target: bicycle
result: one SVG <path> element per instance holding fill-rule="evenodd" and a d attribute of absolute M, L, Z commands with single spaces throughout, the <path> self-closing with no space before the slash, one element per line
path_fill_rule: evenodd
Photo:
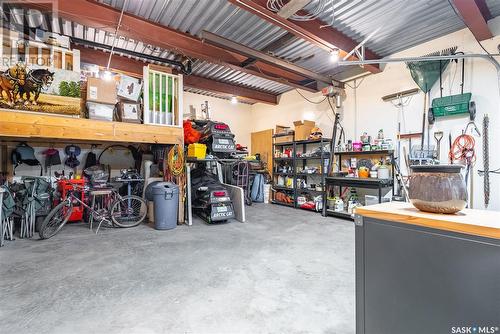
<path fill-rule="evenodd" d="M 71 215 L 74 204 L 82 205 L 89 210 L 90 214 L 95 221 L 99 221 L 96 234 L 103 223 L 112 226 L 117 226 L 123 228 L 135 227 L 142 223 L 146 217 L 147 211 L 146 201 L 140 197 L 133 195 L 129 195 L 121 196 L 117 190 L 113 188 L 110 189 L 111 202 L 110 209 L 106 209 L 97 211 L 82 201 L 73 193 L 80 189 L 82 192 L 84 187 L 73 185 L 73 190 L 68 193 L 65 199 L 52 209 L 42 223 L 39 230 L 39 235 L 41 239 L 47 239 L 52 237 L 58 233 L 66 223 Z"/>

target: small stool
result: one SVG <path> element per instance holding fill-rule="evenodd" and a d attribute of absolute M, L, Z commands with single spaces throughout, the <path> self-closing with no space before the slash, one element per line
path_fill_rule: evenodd
<path fill-rule="evenodd" d="M 91 203 L 91 209 L 89 221 L 89 227 L 92 231 L 93 228 L 94 212 L 101 209 L 105 209 L 110 210 L 109 205 L 111 205 L 110 201 L 113 190 L 109 188 L 103 189 L 95 189 L 90 191 L 90 195 L 92 200 Z M 101 221 L 98 228 L 100 227 L 102 221 Z M 104 207 L 109 206 L 106 208 Z"/>

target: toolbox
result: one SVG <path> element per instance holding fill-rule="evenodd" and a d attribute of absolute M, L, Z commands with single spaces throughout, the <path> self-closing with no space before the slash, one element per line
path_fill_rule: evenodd
<path fill-rule="evenodd" d="M 61 199 L 66 199 L 69 191 L 74 191 L 74 195 L 78 198 L 84 203 L 85 198 L 85 194 L 83 188 L 85 184 L 85 179 L 64 179 L 57 182 L 58 191 L 61 195 Z M 72 212 L 68 220 L 69 221 L 82 221 L 84 216 L 84 207 L 81 203 L 74 201 L 73 206 Z M 77 185 L 77 189 L 75 191 L 73 185 Z"/>
<path fill-rule="evenodd" d="M 189 144 L 188 149 L 188 157 L 193 158 L 201 159 L 205 159 L 206 155 L 207 146 L 205 144 L 195 143 L 193 144 Z"/>

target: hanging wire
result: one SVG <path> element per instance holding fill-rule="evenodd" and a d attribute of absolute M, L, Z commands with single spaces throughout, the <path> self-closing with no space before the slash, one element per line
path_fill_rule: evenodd
<path fill-rule="evenodd" d="M 361 79 L 357 85 L 356 84 L 353 86 L 349 85 L 346 81 L 345 84 L 345 85 L 352 89 L 356 89 L 359 88 L 359 87 L 362 83 L 366 77 L 365 75 L 362 79 L 361 77 Z"/>
<path fill-rule="evenodd" d="M 343 138 L 345 143 L 345 131 L 339 119 L 337 127 L 340 129 L 340 133 L 337 145 L 339 145 L 341 142 Z M 335 109 L 334 105 L 331 100 L 330 97 L 327 97 L 327 100 L 330 107 L 333 113 L 334 117 L 336 117 L 337 113 L 335 110 Z M 332 138 L 332 139 L 333 144 L 336 138 Z"/>
<path fill-rule="evenodd" d="M 320 101 L 316 102 L 311 100 L 306 97 L 297 89 L 295 89 L 300 96 L 304 99 L 310 103 L 315 104 L 320 104 L 324 102 L 327 98 L 326 96 Z"/>
<path fill-rule="evenodd" d="M 320 29 L 328 27 L 333 27 L 335 20 L 335 1 L 333 0 L 331 2 L 332 11 L 331 12 L 331 20 L 329 24 L 323 25 L 320 26 Z"/>
<path fill-rule="evenodd" d="M 316 19 L 321 14 L 325 11 L 326 6 L 329 0 L 319 0 L 314 8 L 308 9 L 307 14 L 298 14 L 296 13 L 290 16 L 289 19 L 297 21 L 310 21 Z M 280 0 L 267 0 L 267 8 L 274 12 L 278 12 L 287 2 Z"/>

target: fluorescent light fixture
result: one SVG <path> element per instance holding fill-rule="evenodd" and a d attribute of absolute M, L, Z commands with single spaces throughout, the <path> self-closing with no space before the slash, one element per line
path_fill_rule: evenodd
<path fill-rule="evenodd" d="M 237 104 L 238 102 L 237 98 L 234 96 L 232 96 L 231 99 L 231 103 L 233 104 Z"/>
<path fill-rule="evenodd" d="M 338 61 L 339 59 L 339 49 L 333 49 L 330 53 L 330 61 L 334 63 Z"/>

